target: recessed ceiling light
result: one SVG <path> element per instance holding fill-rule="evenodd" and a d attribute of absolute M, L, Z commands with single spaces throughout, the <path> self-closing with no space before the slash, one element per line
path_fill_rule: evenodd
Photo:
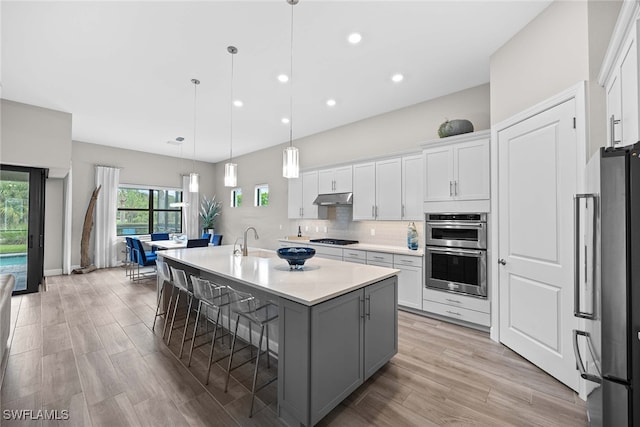
<path fill-rule="evenodd" d="M 332 107 L 336 105 L 336 100 L 334 99 L 328 99 L 326 102 L 327 106 L 328 106 Z"/>
<path fill-rule="evenodd" d="M 278 78 L 278 81 L 282 82 L 280 83 L 284 83 L 288 82 L 289 78 L 288 76 L 284 74 L 280 74 L 277 78 Z"/>
<path fill-rule="evenodd" d="M 239 108 L 243 106 L 243 102 L 240 100 L 235 100 L 233 103 L 233 105 Z"/>
<path fill-rule="evenodd" d="M 361 42 L 362 38 L 361 34 L 359 33 L 352 33 L 348 36 L 347 40 L 348 38 L 349 43 L 353 44 L 357 44 Z"/>
<path fill-rule="evenodd" d="M 288 124 L 290 122 L 289 118 L 284 117 L 284 118 L 281 119 L 281 122 L 284 124 Z"/>
<path fill-rule="evenodd" d="M 402 74 L 399 73 L 392 75 L 391 79 L 393 82 L 398 83 L 402 81 L 403 81 L 404 77 Z"/>

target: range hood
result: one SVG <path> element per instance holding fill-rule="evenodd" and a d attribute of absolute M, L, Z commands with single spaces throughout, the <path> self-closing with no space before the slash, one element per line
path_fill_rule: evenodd
<path fill-rule="evenodd" d="M 352 205 L 353 203 L 352 199 L 354 195 L 350 192 L 346 193 L 339 193 L 323 194 L 319 194 L 313 203 L 320 206 Z"/>

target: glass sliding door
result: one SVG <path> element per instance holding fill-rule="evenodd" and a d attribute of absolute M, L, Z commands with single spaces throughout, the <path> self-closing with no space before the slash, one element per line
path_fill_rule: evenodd
<path fill-rule="evenodd" d="M 12 274 L 15 278 L 14 294 L 37 292 L 43 276 L 44 221 L 44 196 L 46 173 L 46 169 L 32 168 L 4 165 L 0 165 L 0 274 Z"/>

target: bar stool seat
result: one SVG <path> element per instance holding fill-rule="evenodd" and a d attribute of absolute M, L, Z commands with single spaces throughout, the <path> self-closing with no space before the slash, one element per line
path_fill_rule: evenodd
<path fill-rule="evenodd" d="M 236 315 L 236 320 L 231 349 L 229 357 L 226 382 L 225 383 L 225 393 L 227 390 L 231 371 L 251 361 L 254 357 L 233 367 L 232 364 L 237 336 L 238 327 L 241 319 L 248 321 L 249 329 L 249 347 L 253 350 L 251 325 L 257 325 L 260 329 L 260 337 L 257 346 L 257 351 L 252 386 L 249 416 L 251 418 L 253 413 L 254 401 L 256 392 L 270 384 L 277 379 L 277 375 L 267 381 L 258 387 L 256 387 L 259 362 L 261 354 L 267 354 L 267 367 L 270 367 L 269 356 L 269 347 L 268 328 L 269 324 L 277 320 L 279 308 L 277 304 L 270 302 L 262 302 L 255 298 L 252 294 L 238 291 L 228 286 L 231 312 Z M 262 352 L 262 341 L 266 330 L 266 350 Z"/>
<path fill-rule="evenodd" d="M 207 327 L 209 322 L 213 323 L 214 327 L 208 361 L 208 365 L 205 384 L 208 384 L 210 375 L 211 365 L 227 356 L 227 354 L 214 361 L 212 360 L 216 341 L 219 338 L 223 340 L 231 332 L 223 333 L 218 337 L 218 326 L 221 326 L 222 317 L 222 311 L 225 307 L 229 310 L 229 293 L 227 287 L 223 285 L 218 285 L 207 280 L 192 275 L 191 280 L 194 291 L 194 296 L 198 301 L 198 305 L 195 324 L 191 340 L 188 363 L 190 367 L 198 328 L 203 310 Z M 227 330 L 231 331 L 230 322 L 230 312 L 227 312 Z"/>

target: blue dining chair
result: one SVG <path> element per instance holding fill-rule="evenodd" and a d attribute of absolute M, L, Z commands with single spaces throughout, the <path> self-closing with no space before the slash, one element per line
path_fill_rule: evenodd
<path fill-rule="evenodd" d="M 207 247 L 209 243 L 209 239 L 205 238 L 201 239 L 191 239 L 187 240 L 187 248 L 203 247 Z"/>
<path fill-rule="evenodd" d="M 141 267 L 155 266 L 156 264 L 157 254 L 151 251 L 145 251 L 142 242 L 138 239 L 132 239 L 134 250 L 136 254 L 137 266 L 136 276 L 132 280 L 136 281 L 141 279 L 140 268 Z M 155 269 L 153 273 L 155 274 Z"/>
<path fill-rule="evenodd" d="M 219 246 L 222 244 L 222 240 L 223 236 L 224 235 L 214 234 L 211 239 L 211 244 L 215 246 Z"/>
<path fill-rule="evenodd" d="M 151 233 L 150 238 L 151 236 L 151 241 L 165 240 L 169 240 L 169 233 Z M 154 253 L 158 250 L 157 246 L 152 245 L 151 248 L 152 252 L 154 252 Z"/>
<path fill-rule="evenodd" d="M 209 241 L 211 240 L 211 236 L 213 236 L 209 233 L 203 233 L 201 237 L 201 239 L 207 239 Z"/>
<path fill-rule="evenodd" d="M 131 277 L 133 274 L 133 266 L 137 263 L 136 250 L 134 247 L 133 238 L 131 237 L 125 237 L 126 243 L 126 252 L 125 269 L 125 273 L 127 277 Z"/>

